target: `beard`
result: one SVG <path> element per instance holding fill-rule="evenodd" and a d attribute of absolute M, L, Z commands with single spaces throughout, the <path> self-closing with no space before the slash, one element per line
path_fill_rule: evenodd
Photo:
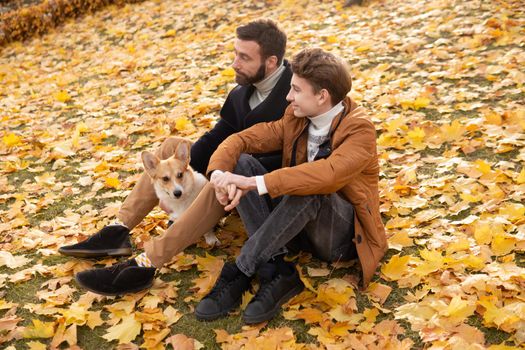
<path fill-rule="evenodd" d="M 237 84 L 245 86 L 247 85 L 251 85 L 260 81 L 263 80 L 266 74 L 266 69 L 265 64 L 261 64 L 259 68 L 256 73 L 252 76 L 248 76 L 244 74 L 237 71 L 236 70 L 235 80 Z"/>

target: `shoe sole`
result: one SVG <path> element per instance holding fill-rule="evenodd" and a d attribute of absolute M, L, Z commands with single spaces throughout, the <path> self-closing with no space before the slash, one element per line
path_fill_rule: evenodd
<path fill-rule="evenodd" d="M 63 255 L 82 258 L 98 258 L 110 256 L 132 256 L 132 249 L 128 248 L 108 249 L 95 251 L 91 250 L 63 250 L 59 248 L 58 252 Z"/>
<path fill-rule="evenodd" d="M 152 282 L 147 285 L 143 287 L 132 289 L 125 292 L 119 293 L 111 293 L 98 291 L 89 287 L 85 285 L 75 276 L 75 279 L 78 285 L 87 290 L 96 294 L 108 296 L 117 296 L 136 293 L 140 292 L 147 289 L 151 288 L 153 284 L 153 282 Z"/>
<path fill-rule="evenodd" d="M 240 300 L 233 305 L 228 310 L 222 311 L 222 312 L 210 315 L 211 314 L 200 314 L 196 311 L 195 310 L 195 315 L 198 321 L 212 321 L 220 318 L 225 317 L 234 309 L 238 307 L 241 303 L 241 300 Z"/>
<path fill-rule="evenodd" d="M 298 286 L 291 290 L 278 300 L 274 308 L 264 314 L 252 317 L 247 316 L 243 314 L 243 321 L 247 324 L 255 324 L 270 320 L 280 311 L 282 305 L 296 295 L 300 293 L 304 290 L 304 285 L 300 285 L 302 286 Z"/>

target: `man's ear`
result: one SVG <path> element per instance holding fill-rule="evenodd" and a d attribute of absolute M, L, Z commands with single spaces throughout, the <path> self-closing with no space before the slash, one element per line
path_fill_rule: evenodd
<path fill-rule="evenodd" d="M 270 56 L 265 60 L 266 66 L 267 69 L 271 69 L 276 68 L 278 64 L 278 60 L 277 56 L 273 55 L 271 56 Z"/>
<path fill-rule="evenodd" d="M 321 105 L 325 104 L 328 100 L 328 103 L 331 103 L 331 96 L 327 89 L 321 89 L 318 94 L 319 95 L 318 104 Z"/>
<path fill-rule="evenodd" d="M 190 160 L 190 154 L 191 146 L 190 142 L 186 141 L 181 141 L 178 145 L 175 152 L 174 157 L 184 162 L 186 168 L 189 164 Z"/>
<path fill-rule="evenodd" d="M 157 167 L 160 161 L 160 160 L 157 156 L 152 153 L 147 151 L 142 151 L 141 156 L 143 163 L 145 169 L 149 176 L 153 178 L 155 176 L 156 170 Z"/>

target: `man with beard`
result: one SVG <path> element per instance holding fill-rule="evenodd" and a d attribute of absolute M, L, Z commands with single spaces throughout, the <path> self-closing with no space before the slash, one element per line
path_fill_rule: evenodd
<path fill-rule="evenodd" d="M 282 116 L 288 104 L 286 98 L 292 74 L 288 63 L 284 58 L 287 37 L 272 20 L 257 20 L 236 28 L 235 56 L 232 66 L 235 71 L 238 85 L 229 94 L 220 112 L 220 119 L 213 128 L 194 143 L 191 149 L 191 167 L 201 173 L 205 173 L 211 156 L 221 142 L 231 135 L 261 122 L 272 121 Z M 59 252 L 64 255 L 88 258 L 101 258 L 111 256 L 130 256 L 132 252 L 130 233 L 159 202 L 150 179 L 144 172 L 124 202 L 117 216 L 117 220 L 82 242 L 59 248 Z M 144 290 L 153 279 L 152 266 L 162 266 L 159 260 L 152 262 L 149 257 L 153 256 L 153 245 L 149 241 L 145 246 L 145 252 L 130 260 L 142 272 L 146 271 L 148 282 L 141 285 Z M 281 166 L 281 157 L 279 153 L 254 155 L 269 172 Z M 173 155 L 178 141 L 174 138 L 167 138 L 156 153 L 162 159 L 166 159 Z M 176 242 L 164 242 L 172 245 L 173 251 L 181 251 L 195 241 L 180 240 Z M 173 232 L 178 230 L 178 225 L 174 224 L 165 232 L 168 237 L 173 236 Z M 130 290 L 125 288 L 117 290 L 118 294 Z"/>

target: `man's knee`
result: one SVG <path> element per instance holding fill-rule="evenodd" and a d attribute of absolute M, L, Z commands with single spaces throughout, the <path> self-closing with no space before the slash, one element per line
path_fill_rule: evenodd
<path fill-rule="evenodd" d="M 233 172 L 236 174 L 246 176 L 252 176 L 257 174 L 257 163 L 259 163 L 260 164 L 258 160 L 252 156 L 248 154 L 242 153 L 244 154 L 241 154 L 238 160 L 235 168 Z"/>

